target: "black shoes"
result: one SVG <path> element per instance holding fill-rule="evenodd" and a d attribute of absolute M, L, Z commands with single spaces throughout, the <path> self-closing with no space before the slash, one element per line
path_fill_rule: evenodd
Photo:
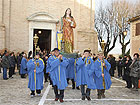
<path fill-rule="evenodd" d="M 73 89 L 75 89 L 74 85 L 72 88 Z"/>
<path fill-rule="evenodd" d="M 92 99 L 88 96 L 86 97 L 89 102 L 90 100 Z"/>
<path fill-rule="evenodd" d="M 80 90 L 80 88 L 78 87 L 75 88 L 78 90 Z"/>
<path fill-rule="evenodd" d="M 86 97 L 89 102 L 91 100 L 90 96 L 85 96 L 87 97 L 83 96 L 82 95 L 82 100 L 85 100 Z"/>
<path fill-rule="evenodd" d="M 85 100 L 85 96 L 82 96 L 82 100 Z"/>

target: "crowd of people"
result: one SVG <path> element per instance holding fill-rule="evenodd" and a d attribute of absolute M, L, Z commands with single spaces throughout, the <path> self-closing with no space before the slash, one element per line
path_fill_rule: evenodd
<path fill-rule="evenodd" d="M 64 95 L 64 91 L 68 84 L 70 79 L 72 83 L 72 89 L 76 89 L 81 90 L 82 101 L 83 99 L 84 101 L 86 97 L 88 99 L 86 100 L 91 100 L 90 97 L 90 93 L 91 89 L 97 89 L 98 97 L 98 99 L 105 98 L 105 90 L 109 89 L 112 83 L 111 82 L 111 77 L 117 76 L 116 75 L 116 70 L 118 73 L 118 78 L 121 78 L 126 81 L 126 88 L 131 88 L 134 90 L 138 90 L 138 81 L 140 78 L 140 61 L 139 54 L 137 53 L 136 52 L 133 56 L 133 61 L 130 55 L 125 55 L 122 59 L 121 55 L 118 60 L 112 55 L 110 55 L 106 58 L 104 57 L 102 52 L 98 53 L 96 57 L 96 54 L 91 54 L 91 50 L 84 50 L 84 51 L 80 58 L 66 58 L 61 55 L 58 48 L 54 48 L 49 54 L 45 50 L 37 52 L 36 56 L 33 58 L 34 55 L 32 51 L 29 52 L 28 55 L 24 52 L 14 54 L 14 52 L 10 52 L 10 54 L 6 49 L 3 54 L 1 52 L 0 54 L 0 73 L 2 73 L 1 68 L 3 68 L 3 79 L 6 80 L 8 79 L 7 72 L 9 69 L 9 78 L 13 78 L 14 73 L 15 75 L 16 66 L 21 78 L 25 78 L 28 76 L 29 80 L 28 87 L 31 91 L 31 96 L 34 97 L 35 95 L 35 90 L 38 96 L 39 95 L 40 95 L 43 88 L 43 82 L 48 82 L 48 80 L 54 89 L 55 97 L 55 101 L 61 100 L 59 102 L 63 102 Z M 59 92 L 58 90 L 60 90 L 60 94 Z"/>
<path fill-rule="evenodd" d="M 124 57 L 119 56 L 119 58 L 117 61 L 116 58 L 111 55 L 108 56 L 108 60 L 111 65 L 110 74 L 113 78 L 114 77 L 115 71 L 116 70 L 117 70 L 118 78 L 121 78 L 126 81 L 126 88 L 128 88 L 136 90 L 138 89 L 138 81 L 140 78 L 140 60 L 138 52 L 137 54 L 136 52 L 133 56 L 133 60 L 130 55 L 124 55 Z M 133 84 L 133 89 L 132 87 Z"/>

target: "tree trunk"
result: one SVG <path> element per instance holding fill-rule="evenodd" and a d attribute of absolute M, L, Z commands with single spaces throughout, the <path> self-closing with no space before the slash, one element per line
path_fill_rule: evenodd
<path fill-rule="evenodd" d="M 122 47 L 122 57 L 124 57 L 126 50 L 126 46 L 124 44 Z"/>
<path fill-rule="evenodd" d="M 108 52 L 104 51 L 104 55 L 106 59 L 107 58 Z"/>

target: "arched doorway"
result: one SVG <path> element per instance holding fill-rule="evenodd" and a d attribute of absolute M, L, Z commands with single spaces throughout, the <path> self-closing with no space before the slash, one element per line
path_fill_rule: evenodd
<path fill-rule="evenodd" d="M 27 19 L 29 22 L 29 51 L 33 51 L 34 46 L 33 43 L 33 37 L 35 34 L 35 32 L 37 32 L 40 30 L 42 30 L 43 33 L 42 36 L 41 35 L 40 37 L 38 33 L 36 34 L 38 35 L 40 39 L 39 40 L 38 44 L 41 49 L 45 48 L 45 46 L 49 46 L 51 47 L 46 47 L 49 51 L 56 47 L 57 46 L 56 43 L 56 24 L 58 23 L 58 19 L 57 19 L 53 16 L 45 12 L 39 12 L 37 13 L 36 13 L 27 18 Z M 49 45 L 45 44 L 47 43 L 51 45 Z M 48 39 L 43 39 L 46 38 Z M 43 42 L 44 41 L 46 42 Z"/>

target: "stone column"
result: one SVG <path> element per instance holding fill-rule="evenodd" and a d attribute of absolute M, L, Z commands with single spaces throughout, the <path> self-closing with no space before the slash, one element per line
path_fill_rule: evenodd
<path fill-rule="evenodd" d="M 4 49 L 5 47 L 5 26 L 3 21 L 4 11 L 4 0 L 0 0 L 0 49 Z"/>

